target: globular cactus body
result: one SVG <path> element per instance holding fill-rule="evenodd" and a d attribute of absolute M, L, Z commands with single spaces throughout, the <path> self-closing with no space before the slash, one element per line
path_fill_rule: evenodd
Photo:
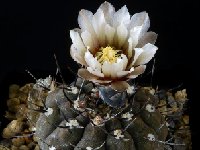
<path fill-rule="evenodd" d="M 109 97 L 105 97 L 104 89 L 101 86 L 100 90 L 90 82 L 78 78 L 77 82 L 68 86 L 64 85 L 58 86 L 55 90 L 50 92 L 48 88 L 41 87 L 38 83 L 34 84 L 27 84 L 21 88 L 19 87 L 15 90 L 15 94 L 8 99 L 9 112 L 6 113 L 6 117 L 12 120 L 4 130 L 3 137 L 7 139 L 0 142 L 0 146 L 13 150 L 19 149 L 50 150 L 69 150 L 73 149 L 78 150 L 84 149 L 89 150 L 93 149 L 110 150 L 154 150 L 171 149 L 182 150 L 191 149 L 191 134 L 189 128 L 189 116 L 183 110 L 187 105 L 187 94 L 185 89 L 183 90 L 174 92 L 161 90 L 157 91 L 148 87 L 140 87 L 135 88 L 134 92 L 127 91 L 120 93 L 110 90 Z M 122 106 L 115 107 L 123 103 L 112 103 L 114 100 L 120 101 L 122 94 L 126 95 Z M 18 100 L 20 99 L 20 105 L 14 105 Z M 13 113 L 14 109 L 17 112 Z M 111 107 L 113 104 L 116 106 Z"/>
<path fill-rule="evenodd" d="M 51 113 L 41 113 L 36 125 L 36 135 L 38 139 L 41 150 L 45 150 L 53 146 L 55 149 L 69 150 L 73 149 L 77 150 L 84 149 L 89 150 L 89 149 L 112 150 L 160 150 L 164 149 L 164 145 L 156 141 L 165 141 L 168 131 L 168 130 L 165 124 L 165 119 L 155 107 L 158 103 L 157 97 L 153 95 L 147 90 L 143 88 L 137 90 L 137 92 L 132 97 L 127 96 L 126 104 L 122 107 L 116 108 L 111 107 L 104 103 L 96 104 L 98 97 L 98 90 L 96 90 L 96 97 L 95 95 L 93 86 L 90 82 L 86 82 L 81 86 L 82 79 L 78 79 L 76 85 L 56 87 L 58 88 L 47 95 L 45 106 L 47 110 L 52 109 Z M 76 87 L 79 91 L 74 92 L 69 89 Z M 84 105 L 75 105 L 77 101 L 86 104 Z M 149 139 L 151 134 L 155 139 Z"/>

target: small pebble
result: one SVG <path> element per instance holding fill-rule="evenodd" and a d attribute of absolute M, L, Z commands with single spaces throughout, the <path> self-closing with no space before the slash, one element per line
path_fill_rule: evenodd
<path fill-rule="evenodd" d="M 18 86 L 20 85 L 12 84 L 14 85 L 10 85 L 9 90 L 9 98 L 12 98 L 17 97 L 17 94 L 20 87 Z"/>
<path fill-rule="evenodd" d="M 3 137 L 6 138 L 10 138 L 14 136 L 18 133 L 21 133 L 23 131 L 24 123 L 22 121 L 18 120 L 14 120 L 12 121 L 8 124 L 7 129 L 6 127 L 3 131 Z"/>
<path fill-rule="evenodd" d="M 25 139 L 22 137 L 18 138 L 13 138 L 12 141 L 13 145 L 17 147 L 19 147 L 25 143 Z"/>
<path fill-rule="evenodd" d="M 19 150 L 29 150 L 28 146 L 24 145 L 23 145 L 19 147 Z"/>
<path fill-rule="evenodd" d="M 20 100 L 17 98 L 10 98 L 12 99 L 8 99 L 7 102 L 8 110 L 11 112 L 16 112 L 17 111 L 17 107 L 20 103 Z"/>

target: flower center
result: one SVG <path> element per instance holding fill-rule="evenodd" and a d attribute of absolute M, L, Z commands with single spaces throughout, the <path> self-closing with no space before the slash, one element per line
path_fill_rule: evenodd
<path fill-rule="evenodd" d="M 97 60 L 102 64 L 106 61 L 108 62 L 113 63 L 117 62 L 117 58 L 121 55 L 117 53 L 120 51 L 118 50 L 114 50 L 112 47 L 108 46 L 104 48 L 102 47 L 101 46 L 100 51 L 96 53 Z"/>

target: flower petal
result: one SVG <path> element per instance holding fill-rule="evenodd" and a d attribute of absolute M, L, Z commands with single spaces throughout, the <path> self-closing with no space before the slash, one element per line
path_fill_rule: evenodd
<path fill-rule="evenodd" d="M 139 36 L 141 36 L 146 32 L 147 32 L 150 26 L 150 22 L 148 14 L 149 13 L 143 12 L 139 13 L 137 13 L 132 16 L 131 19 L 129 26 L 129 29 L 132 29 L 137 26 L 142 26 L 141 35 Z"/>
<path fill-rule="evenodd" d="M 128 31 L 124 24 L 122 22 L 117 28 L 117 38 L 118 42 L 117 40 L 118 46 L 119 50 L 124 44 L 126 40 L 128 35 Z"/>
<path fill-rule="evenodd" d="M 115 28 L 114 28 L 107 24 L 105 27 L 105 30 L 106 42 L 107 45 L 112 45 L 113 43 L 113 41 L 115 33 Z"/>
<path fill-rule="evenodd" d="M 89 80 L 89 81 L 98 79 L 98 77 L 90 73 L 87 69 L 81 69 L 83 68 L 79 69 L 77 74 L 81 77 L 85 79 L 85 80 Z"/>
<path fill-rule="evenodd" d="M 132 42 L 132 48 L 135 48 L 138 43 L 140 34 L 141 34 L 142 26 L 138 26 L 134 27 L 134 28 L 130 30 L 130 35 Z"/>
<path fill-rule="evenodd" d="M 128 67 L 128 69 L 132 67 L 134 64 L 135 66 L 135 63 L 138 58 L 143 51 L 143 49 L 141 48 L 135 48 L 134 51 L 134 55 L 130 61 L 131 62 Z"/>
<path fill-rule="evenodd" d="M 154 32 L 146 32 L 143 37 L 140 38 L 138 42 L 137 47 L 142 47 L 146 44 L 148 43 L 155 44 L 157 38 L 157 34 Z"/>
<path fill-rule="evenodd" d="M 131 72 L 127 71 L 121 71 L 117 72 L 117 77 L 120 78 L 125 76 L 129 74 Z"/>
<path fill-rule="evenodd" d="M 82 65 L 87 66 L 88 66 L 84 58 L 74 45 L 75 44 L 72 44 L 70 50 L 70 54 L 71 56 L 74 60 L 75 61 Z"/>
<path fill-rule="evenodd" d="M 87 67 L 87 69 L 90 73 L 99 77 L 104 77 L 104 74 L 102 73 L 100 73 L 102 72 L 97 69 L 93 69 L 92 67 Z"/>
<path fill-rule="evenodd" d="M 101 73 L 101 65 L 98 61 L 96 57 L 95 59 L 92 54 L 88 51 L 85 53 L 85 60 L 89 67 L 87 67 L 87 70 L 91 73 L 99 77 L 104 77 L 104 75 L 105 74 Z"/>
<path fill-rule="evenodd" d="M 128 25 L 130 22 L 130 15 L 126 6 L 125 4 L 122 8 L 117 11 L 114 15 L 113 25 L 115 28 L 118 27 L 122 22 L 125 26 L 129 26 Z"/>
<path fill-rule="evenodd" d="M 101 79 L 103 80 L 99 79 L 96 79 L 98 80 L 92 80 L 92 82 L 99 84 L 107 84 L 113 81 L 109 80 Z"/>
<path fill-rule="evenodd" d="M 79 25 L 82 30 L 83 31 L 88 30 L 86 31 L 90 32 L 91 35 L 95 42 L 96 40 L 97 42 L 97 39 L 95 31 L 92 24 L 93 13 L 87 10 L 82 9 L 79 13 L 78 19 L 78 23 Z"/>
<path fill-rule="evenodd" d="M 102 71 L 101 70 L 101 65 L 98 61 L 96 57 L 95 59 L 92 54 L 88 51 L 85 53 L 85 60 L 89 67 L 90 67 L 94 70 Z"/>
<path fill-rule="evenodd" d="M 126 56 L 127 55 L 121 54 L 121 58 L 123 63 L 123 69 L 121 70 L 125 70 L 127 66 L 128 62 L 128 60 Z"/>
<path fill-rule="evenodd" d="M 102 71 L 105 77 L 110 77 L 111 76 L 111 72 L 112 66 L 109 62 L 105 61 L 102 66 Z"/>
<path fill-rule="evenodd" d="M 127 54 L 129 60 L 132 56 L 133 54 L 133 42 L 131 36 L 128 40 L 128 47 Z"/>
<path fill-rule="evenodd" d="M 94 76 L 96 75 L 90 73 L 87 69 L 79 69 L 78 72 L 78 76 L 79 76 L 84 79 L 87 80 L 94 82 L 94 83 L 107 84 L 111 82 L 111 80 L 100 80 L 98 76 Z"/>
<path fill-rule="evenodd" d="M 115 12 L 115 7 L 114 9 L 113 5 L 112 5 L 108 2 L 106 1 L 102 4 L 101 5 L 99 8 L 103 10 L 101 11 L 103 11 L 106 22 L 110 24 L 111 26 L 113 23 L 113 16 Z"/>
<path fill-rule="evenodd" d="M 117 73 L 117 77 L 120 78 L 124 77 L 134 71 L 134 67 L 133 67 L 128 71 L 118 71 Z"/>
<path fill-rule="evenodd" d="M 86 49 L 85 45 L 84 45 L 80 36 L 79 33 L 73 30 L 70 30 L 70 36 L 74 45 L 74 47 L 76 47 L 78 52 L 82 54 L 80 55 L 83 55 L 85 53 Z"/>
<path fill-rule="evenodd" d="M 105 31 L 104 33 L 106 22 L 104 16 L 104 14 L 102 10 L 100 9 L 99 8 L 95 14 L 94 14 L 93 18 L 92 23 L 98 39 L 99 43 L 101 46 L 105 46 Z"/>
<path fill-rule="evenodd" d="M 134 79 L 135 78 L 139 75 L 143 73 L 144 73 L 145 69 L 146 69 L 146 65 L 141 65 L 139 66 L 134 68 L 134 71 L 130 73 L 127 77 L 127 78 Z"/>
<path fill-rule="evenodd" d="M 115 81 L 117 82 L 112 82 L 111 84 L 111 88 L 112 88 L 117 91 L 122 92 L 126 90 L 129 86 L 129 84 L 125 81 Z"/>
<path fill-rule="evenodd" d="M 125 76 L 129 73 L 131 72 L 129 71 L 124 71 L 126 68 L 128 61 L 127 57 L 123 54 L 121 55 L 121 59 L 119 59 L 117 63 L 114 63 L 112 64 L 106 61 L 103 63 L 102 67 L 102 71 L 106 78 L 107 77 L 116 78 L 117 76 L 117 78 Z"/>
<path fill-rule="evenodd" d="M 112 79 L 117 78 L 118 78 L 118 74 L 116 73 L 123 71 L 124 66 L 126 62 L 126 60 L 121 59 L 123 58 L 118 58 L 116 63 L 109 64 L 111 65 L 110 68 L 110 72 L 111 78 L 114 78 Z"/>
<path fill-rule="evenodd" d="M 107 77 L 118 78 L 126 75 L 131 72 L 127 71 L 124 71 L 126 68 L 128 61 L 127 57 L 125 56 L 127 55 L 122 54 L 121 57 L 120 61 L 119 59 L 117 63 L 114 63 L 112 64 L 106 61 L 103 63 L 102 67 L 102 71 L 106 78 Z"/>
<path fill-rule="evenodd" d="M 145 64 L 149 62 L 154 56 L 158 48 L 154 45 L 149 43 L 147 44 L 143 47 L 142 46 L 143 51 L 139 56 L 134 65 L 136 66 L 139 65 Z"/>
<path fill-rule="evenodd" d="M 95 47 L 96 49 L 97 45 L 95 45 L 95 43 L 90 33 L 86 30 L 85 31 L 81 33 L 81 36 L 85 46 L 88 47 L 89 47 L 89 49 L 92 53 L 93 55 L 95 52 Z"/>

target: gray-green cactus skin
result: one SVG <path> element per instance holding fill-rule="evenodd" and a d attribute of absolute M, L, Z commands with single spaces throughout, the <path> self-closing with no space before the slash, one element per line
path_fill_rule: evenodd
<path fill-rule="evenodd" d="M 142 88 L 138 88 L 132 96 L 127 96 L 126 104 L 122 107 L 118 108 L 113 108 L 104 103 L 100 105 L 107 107 L 104 109 L 97 106 L 98 104 L 92 108 L 93 105 L 87 104 L 97 100 L 91 95 L 93 87 L 93 84 L 85 81 L 83 85 L 80 78 L 76 83 L 75 87 L 76 87 L 80 90 L 75 94 L 69 90 L 70 86 L 59 86 L 53 91 L 49 93 L 46 99 L 45 106 L 47 108 L 52 108 L 53 110 L 51 114 L 47 115 L 45 113 L 41 113 L 36 123 L 36 138 L 37 136 L 39 145 L 42 150 L 47 150 L 52 147 L 58 150 L 88 150 L 92 149 L 107 150 L 164 150 L 164 144 L 157 141 L 165 141 L 168 133 L 168 128 L 166 127 L 164 118 L 157 109 L 150 111 L 147 109 L 147 105 L 154 107 L 155 109 L 158 103 L 158 98 L 150 93 L 149 90 Z M 98 125 L 94 124 L 93 120 L 95 116 L 90 115 L 91 109 L 95 111 L 95 115 L 99 115 L 104 119 L 105 114 L 109 114 L 108 118 L 103 120 L 103 123 Z M 84 111 L 80 111 L 74 108 L 74 101 L 78 99 L 87 102 Z M 70 127 L 65 124 L 72 119 L 78 121 L 79 126 Z M 122 131 L 120 138 L 114 132 L 118 130 Z M 127 113 L 131 114 L 131 117 L 127 118 L 122 116 Z M 153 135 L 154 139 L 149 139 L 149 135 Z"/>

